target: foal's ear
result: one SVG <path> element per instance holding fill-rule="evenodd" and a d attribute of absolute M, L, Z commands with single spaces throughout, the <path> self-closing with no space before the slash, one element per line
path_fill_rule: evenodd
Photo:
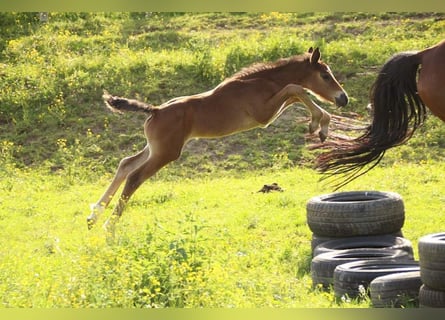
<path fill-rule="evenodd" d="M 319 48 L 315 48 L 312 53 L 310 59 L 310 63 L 313 64 L 317 64 L 320 58 L 320 53 Z"/>
<path fill-rule="evenodd" d="M 311 47 L 308 49 L 308 53 L 312 53 L 313 51 L 313 47 Z"/>

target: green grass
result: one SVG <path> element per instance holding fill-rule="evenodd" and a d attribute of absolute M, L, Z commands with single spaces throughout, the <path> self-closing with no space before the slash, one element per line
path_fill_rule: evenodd
<path fill-rule="evenodd" d="M 88 232 L 85 221 L 89 203 L 95 201 L 106 186 L 110 177 L 105 177 L 93 182 L 72 182 L 64 176 L 10 169 L 1 173 L 0 226 L 4 239 L 0 266 L 2 301 L 3 307 L 162 307 L 166 306 L 187 307 L 369 307 L 369 302 L 336 303 L 331 293 L 312 289 L 310 274 L 310 245 L 311 233 L 306 223 L 305 204 L 310 197 L 331 191 L 318 180 L 319 176 L 310 169 L 294 168 L 280 170 L 256 171 L 233 175 L 221 173 L 199 178 L 187 178 L 172 176 L 168 179 L 157 178 L 143 185 L 134 196 L 118 226 L 113 244 L 107 243 L 105 233 L 99 226 Z M 406 221 L 403 231 L 404 236 L 412 241 L 417 258 L 417 240 L 423 235 L 440 231 L 444 221 L 442 211 L 445 199 L 442 194 L 444 165 L 436 161 L 417 165 L 403 164 L 385 168 L 377 168 L 366 176 L 348 186 L 347 190 L 390 190 L 402 194 L 406 208 Z M 286 190 L 281 193 L 256 193 L 265 183 L 276 182 Z"/>
<path fill-rule="evenodd" d="M 332 191 L 311 167 L 314 156 L 308 149 L 307 125 L 294 121 L 308 114 L 300 107 L 292 108 L 266 129 L 254 130 L 221 139 L 192 141 L 186 147 L 180 160 L 163 169 L 136 192 L 118 226 L 114 244 L 107 243 L 105 233 L 99 226 L 88 232 L 86 222 L 90 204 L 96 201 L 107 186 L 120 159 L 140 149 L 145 144 L 142 131 L 143 115 L 116 116 L 105 111 L 101 97 L 104 88 L 116 94 L 139 98 L 157 104 L 177 96 L 196 93 L 209 89 L 234 72 L 253 62 L 269 60 L 304 52 L 311 46 L 320 46 L 322 55 L 350 95 L 350 104 L 344 109 L 327 107 L 331 113 L 356 112 L 359 119 L 368 121 L 364 108 L 368 102 L 368 90 L 379 68 L 389 56 L 399 51 L 420 49 L 438 42 L 443 35 L 444 15 L 428 13 L 207 13 L 193 14 L 171 13 L 51 13 L 49 23 L 40 24 L 33 13 L 0 13 L 0 228 L 4 239 L 0 256 L 0 287 L 2 307 L 339 307 L 369 307 L 369 302 L 335 303 L 332 293 L 313 289 L 309 273 L 311 233 L 306 223 L 305 204 L 311 197 Z M 417 242 L 421 235 L 441 231 L 443 202 L 443 124 L 431 116 L 424 127 L 405 145 L 389 151 L 379 167 L 347 186 L 344 190 L 386 190 L 401 193 L 406 207 L 405 237 L 412 241 L 417 256 Z M 286 190 L 282 193 L 256 193 L 264 184 L 276 182 Z"/>

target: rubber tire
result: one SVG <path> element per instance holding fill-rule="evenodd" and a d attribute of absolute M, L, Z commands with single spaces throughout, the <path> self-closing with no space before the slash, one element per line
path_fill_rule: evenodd
<path fill-rule="evenodd" d="M 362 287 L 366 296 L 368 293 L 368 289 L 370 284 L 375 278 L 386 275 L 391 274 L 404 272 L 419 271 L 420 269 L 418 262 L 414 261 L 382 260 L 366 260 L 348 263 L 337 266 L 334 272 L 334 296 L 340 300 L 344 297 L 352 298 L 352 299 L 361 297 L 361 291 L 360 287 Z"/>
<path fill-rule="evenodd" d="M 368 236 L 356 237 L 342 238 L 334 240 L 327 241 L 322 243 L 315 248 L 313 252 L 313 257 L 323 253 L 347 249 L 368 248 L 393 249 L 399 249 L 405 251 L 413 258 L 413 249 L 411 241 L 407 239 L 401 237 L 397 237 L 392 235 L 384 235 L 380 236 Z"/>
<path fill-rule="evenodd" d="M 435 233 L 420 238 L 418 244 L 419 258 L 420 262 L 422 282 L 431 289 L 445 291 L 445 233 Z"/>
<path fill-rule="evenodd" d="M 419 306 L 422 308 L 444 308 L 445 306 L 445 291 L 441 291 L 432 289 L 425 285 L 425 284 L 423 285 L 422 285 L 419 291 Z"/>
<path fill-rule="evenodd" d="M 313 233 L 312 232 L 311 247 L 312 252 L 313 254 L 316 248 L 316 247 L 328 241 L 344 239 L 353 238 L 351 237 L 327 237 L 319 236 Z M 390 235 L 390 236 L 394 236 L 401 237 L 403 238 L 403 234 L 402 230 L 399 230 L 398 232 L 391 234 Z"/>
<path fill-rule="evenodd" d="M 334 237 L 325 237 L 319 236 L 313 233 L 312 232 L 311 245 L 311 249 L 313 254 L 316 248 L 316 247 L 328 241 L 340 239 L 342 238 Z"/>
<path fill-rule="evenodd" d="M 330 237 L 341 237 L 391 234 L 399 231 L 403 226 L 405 218 L 404 205 L 402 198 L 399 194 L 391 192 L 367 191 L 353 191 L 351 192 L 344 192 L 334 193 L 313 197 L 306 203 L 307 222 L 311 231 L 319 236 Z"/>
<path fill-rule="evenodd" d="M 314 288 L 320 285 L 322 288 L 326 289 L 333 285 L 334 270 L 340 265 L 351 262 L 365 260 L 384 260 L 401 261 L 412 260 L 412 256 L 405 251 L 401 250 L 393 249 L 363 248 L 358 248 L 354 249 L 328 252 L 319 255 L 312 259 L 311 266 L 311 274 L 313 286 Z"/>
<path fill-rule="evenodd" d="M 416 271 L 412 272 L 406 272 L 387 275 L 375 278 L 369 285 L 371 300 L 373 307 L 379 308 L 394 307 L 398 308 L 410 306 L 411 307 L 417 307 L 419 303 L 419 291 L 422 284 L 420 276 L 420 271 Z"/>

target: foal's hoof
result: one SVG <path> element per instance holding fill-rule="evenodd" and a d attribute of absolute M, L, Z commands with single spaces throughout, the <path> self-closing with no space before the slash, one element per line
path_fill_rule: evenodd
<path fill-rule="evenodd" d="M 94 225 L 95 224 L 97 220 L 97 216 L 93 213 L 91 214 L 87 217 L 87 224 L 88 230 L 91 230 Z"/>
<path fill-rule="evenodd" d="M 322 142 L 323 142 L 327 139 L 327 135 L 324 133 L 320 131 L 319 133 L 319 137 L 321 141 Z"/>
<path fill-rule="evenodd" d="M 318 127 L 319 128 L 318 124 L 310 123 L 309 126 L 309 133 L 312 134 L 317 131 Z"/>
<path fill-rule="evenodd" d="M 95 223 L 96 222 L 90 219 L 87 219 L 87 224 L 88 230 L 91 230 L 93 227 Z"/>

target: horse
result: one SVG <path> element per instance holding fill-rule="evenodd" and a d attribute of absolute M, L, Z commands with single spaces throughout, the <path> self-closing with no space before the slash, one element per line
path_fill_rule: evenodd
<path fill-rule="evenodd" d="M 154 106 L 137 100 L 114 96 L 104 91 L 103 98 L 107 107 L 112 111 L 120 113 L 128 111 L 143 112 L 147 114 L 144 128 L 147 144 L 139 153 L 121 160 L 112 182 L 97 202 L 91 206 L 92 211 L 87 218 L 88 228 L 93 226 L 110 202 L 122 183 L 126 180 L 124 187 L 113 213 L 104 226 L 106 230 L 114 232 L 114 225 L 121 216 L 127 202 L 140 185 L 167 164 L 179 158 L 184 145 L 192 138 L 217 138 L 260 127 L 266 127 L 282 114 L 292 103 L 301 102 L 307 107 L 312 116 L 309 126 L 309 132 L 314 133 L 319 129 L 320 141 L 326 140 L 331 115 L 311 100 L 307 90 L 322 100 L 344 107 L 348 102 L 348 96 L 333 74 L 329 66 L 321 60 L 320 50 L 311 48 L 306 53 L 280 59 L 274 62 L 258 63 L 246 68 L 226 79 L 214 88 L 208 91 L 194 95 L 175 98 L 158 106 Z"/>
<path fill-rule="evenodd" d="M 428 108 L 434 116 L 445 122 L 445 39 L 438 43 L 421 51 L 400 52 L 395 54 L 385 62 L 370 90 L 370 109 L 372 116 L 371 123 L 358 138 L 329 141 L 322 145 L 315 145 L 312 149 L 320 148 L 326 150 L 318 155 L 315 160 L 315 168 L 324 175 L 321 180 L 336 177 L 340 177 L 334 188 L 339 189 L 353 180 L 368 172 L 380 163 L 386 150 L 404 144 L 425 121 Z"/>

